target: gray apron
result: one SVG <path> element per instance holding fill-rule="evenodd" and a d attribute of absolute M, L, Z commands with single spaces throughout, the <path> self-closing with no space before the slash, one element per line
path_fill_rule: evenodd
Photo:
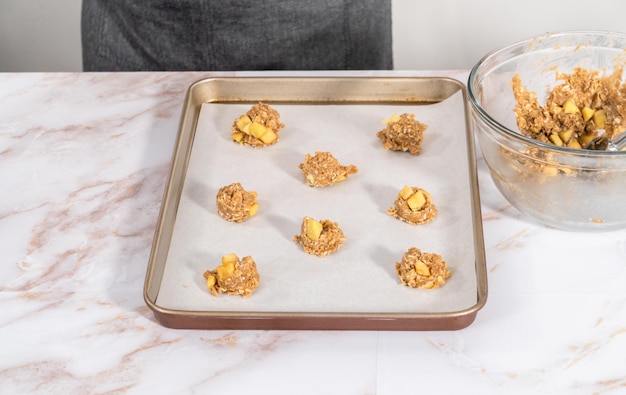
<path fill-rule="evenodd" d="M 310 70 L 325 70 L 392 69 L 391 0 L 272 0 L 83 0 L 81 26 L 84 71 L 165 71 Z"/>

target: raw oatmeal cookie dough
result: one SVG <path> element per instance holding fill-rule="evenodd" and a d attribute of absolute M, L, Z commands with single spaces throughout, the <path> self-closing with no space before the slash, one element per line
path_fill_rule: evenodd
<path fill-rule="evenodd" d="M 301 234 L 294 236 L 294 241 L 298 242 L 303 248 L 305 252 L 322 257 L 327 255 L 335 251 L 341 247 L 346 239 L 338 224 L 327 219 L 319 221 L 309 217 L 304 217 L 301 227 Z"/>
<path fill-rule="evenodd" d="M 243 144 L 252 146 L 256 148 L 271 145 L 279 141 L 279 132 L 285 125 L 280 122 L 280 113 L 265 103 L 260 102 L 256 104 L 245 114 L 235 120 L 232 127 L 232 137 L 233 141 Z"/>
<path fill-rule="evenodd" d="M 386 211 L 398 219 L 413 225 L 428 223 L 434 219 L 438 212 L 436 207 L 433 202 L 431 195 L 425 190 L 418 187 L 404 186 L 398 195 L 393 206 Z"/>
<path fill-rule="evenodd" d="M 426 253 L 415 247 L 411 247 L 402 257 L 401 262 L 396 262 L 396 271 L 403 285 L 414 288 L 431 289 L 443 286 L 451 274 L 445 262 L 440 255 L 432 253 Z"/>
<path fill-rule="evenodd" d="M 304 162 L 298 166 L 302 171 L 306 184 L 313 187 L 322 187 L 331 186 L 338 182 L 346 180 L 349 175 L 359 172 L 357 166 L 351 165 L 345 166 L 341 165 L 337 159 L 329 152 L 316 152 L 314 156 L 306 154 Z"/>
<path fill-rule="evenodd" d="M 249 255 L 240 260 L 236 254 L 232 253 L 223 256 L 221 260 L 221 265 L 213 270 L 208 270 L 204 272 L 203 276 L 206 280 L 207 289 L 216 297 L 221 293 L 225 293 L 229 295 L 240 295 L 247 298 L 259 284 L 259 274 L 254 260 Z"/>
<path fill-rule="evenodd" d="M 423 136 L 428 126 L 414 119 L 414 114 L 403 113 L 400 116 L 394 115 L 390 118 L 383 121 L 386 127 L 375 134 L 382 142 L 383 147 L 388 150 L 391 150 L 408 152 L 413 155 L 418 155 L 422 150 L 421 144 L 423 140 Z"/>
<path fill-rule="evenodd" d="M 259 204 L 256 201 L 257 193 L 253 191 L 251 192 L 246 191 L 240 183 L 234 183 L 220 188 L 216 197 L 217 213 L 224 219 L 228 221 L 240 223 L 246 220 L 257 213 Z"/>
<path fill-rule="evenodd" d="M 520 75 L 515 75 L 512 80 L 513 93 L 516 100 L 515 114 L 518 127 L 523 134 L 539 141 L 569 148 L 605 150 L 608 145 L 608 141 L 626 128 L 626 85 L 621 83 L 622 68 L 617 68 L 612 75 L 601 75 L 598 71 L 580 68 L 576 68 L 571 74 L 557 73 L 557 80 L 563 81 L 549 92 L 546 104 L 541 107 L 535 92 L 527 91 L 524 87 Z"/>

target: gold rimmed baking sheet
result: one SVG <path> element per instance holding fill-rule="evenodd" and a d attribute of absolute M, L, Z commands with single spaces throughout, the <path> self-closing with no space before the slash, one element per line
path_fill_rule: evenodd
<path fill-rule="evenodd" d="M 143 296 L 159 322 L 167 327 L 207 329 L 339 329 L 362 330 L 451 330 L 469 326 L 487 299 L 487 281 L 474 149 L 464 84 L 450 78 L 348 77 L 237 77 L 206 79 L 193 84 L 187 91 L 170 171 L 150 257 Z M 241 257 L 249 255 L 257 262 L 261 283 L 250 297 L 213 296 L 207 291 L 202 273 L 219 265 L 221 255 L 234 252 Z M 278 144 L 258 149 L 237 144 L 231 140 L 231 127 L 235 119 L 261 100 L 279 111 L 284 125 Z M 453 274 L 443 287 L 431 290 L 413 289 L 402 285 L 395 272 L 395 264 L 411 246 L 443 256 Z M 415 113 L 415 118 L 428 125 L 420 155 L 384 150 L 375 133 L 384 127 L 381 120 L 398 113 Z M 293 240 L 304 216 L 337 221 L 348 239 L 337 252 L 322 258 L 305 253 Z M 414 226 L 395 219 L 386 212 L 404 185 L 420 186 L 430 192 L 440 214 L 429 224 Z M 315 151 L 330 152 L 344 165 L 357 165 L 359 172 L 331 188 L 312 188 L 305 185 L 298 164 Z M 259 213 L 244 223 L 229 223 L 218 216 L 214 201 L 218 188 L 239 181 L 247 190 L 258 192 Z"/>

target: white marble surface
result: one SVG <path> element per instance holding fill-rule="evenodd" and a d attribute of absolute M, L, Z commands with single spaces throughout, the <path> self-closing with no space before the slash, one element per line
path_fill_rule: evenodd
<path fill-rule="evenodd" d="M 129 73 L 107 74 L 60 73 L 24 74 L 0 74 L 0 290 L 0 394 L 195 394 L 234 393 L 399 395 L 419 393 L 444 394 L 626 394 L 626 231 L 587 234 L 550 230 L 526 220 L 499 195 L 480 160 L 479 170 L 489 282 L 489 300 L 470 327 L 454 332 L 265 331 L 228 331 L 172 330 L 158 325 L 142 298 L 145 271 L 185 91 L 190 84 L 210 73 Z M 386 75 L 447 75 L 466 81 L 466 71 L 380 73 Z"/>

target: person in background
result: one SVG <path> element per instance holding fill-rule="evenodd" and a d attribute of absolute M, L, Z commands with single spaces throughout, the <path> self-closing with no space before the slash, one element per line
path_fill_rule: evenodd
<path fill-rule="evenodd" d="M 391 0 L 129 0 L 82 0 L 81 33 L 84 71 L 233 71 L 256 70 L 376 70 L 392 69 Z"/>

